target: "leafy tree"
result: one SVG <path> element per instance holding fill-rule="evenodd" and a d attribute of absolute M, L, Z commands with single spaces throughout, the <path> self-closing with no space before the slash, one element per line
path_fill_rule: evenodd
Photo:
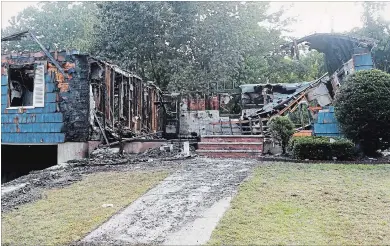
<path fill-rule="evenodd" d="M 361 28 L 355 28 L 349 33 L 353 34 L 371 38 L 376 39 L 378 42 L 376 47 L 372 50 L 374 57 L 376 68 L 386 72 L 390 74 L 390 21 L 386 20 L 378 14 L 384 7 L 385 3 L 381 2 L 362 2 L 364 10 L 362 17 L 363 27 Z"/>
<path fill-rule="evenodd" d="M 336 116 L 346 137 L 361 145 L 363 152 L 368 155 L 374 155 L 378 149 L 383 149 L 390 146 L 390 102 L 389 98 L 390 90 L 390 75 L 379 70 L 360 71 L 351 75 L 341 87 L 339 93 L 336 94 L 335 109 Z"/>
<path fill-rule="evenodd" d="M 280 13 L 272 15 L 267 15 L 268 3 L 262 2 L 236 3 L 238 2 L 215 2 L 211 3 L 202 3 L 199 7 L 199 11 L 204 18 L 197 20 L 197 29 L 196 33 L 198 37 L 194 45 L 193 53 L 202 60 L 204 75 L 208 81 L 211 81 L 220 85 L 224 84 L 229 88 L 233 88 L 234 84 L 238 85 L 250 82 L 251 79 L 256 78 L 252 75 L 247 73 L 247 67 L 252 61 L 261 66 L 267 63 L 266 56 L 276 53 L 279 49 L 279 45 L 283 42 L 281 38 L 281 29 L 269 29 L 263 25 L 258 24 L 264 22 L 271 23 L 278 22 Z M 259 76 L 260 80 L 256 83 L 267 81 Z M 203 44 L 206 49 L 196 49 Z"/>
<path fill-rule="evenodd" d="M 272 81 L 272 83 L 294 83 L 298 82 L 307 81 L 306 82 L 314 80 L 319 77 L 325 73 L 324 60 L 324 55 L 314 50 L 307 53 L 298 60 L 292 59 L 286 56 L 280 58 L 280 55 L 276 55 L 268 59 L 268 68 L 266 74 L 268 81 Z"/>
<path fill-rule="evenodd" d="M 308 105 L 304 104 L 301 104 L 294 112 L 290 112 L 289 111 L 288 116 L 294 124 L 294 125 L 298 126 L 302 126 L 302 127 L 310 124 L 311 122 L 311 117 L 309 109 L 308 110 Z"/>
<path fill-rule="evenodd" d="M 88 52 L 90 47 L 91 33 L 94 22 L 96 19 L 94 13 L 96 9 L 95 3 L 91 2 L 42 2 L 35 6 L 31 6 L 25 9 L 11 19 L 8 27 L 2 30 L 2 36 L 6 36 L 18 32 L 30 30 L 35 34 L 42 44 L 53 49 L 69 49 L 73 48 Z M 24 39 L 20 41 L 2 42 L 2 52 L 25 51 L 37 51 L 41 49 L 34 41 Z"/>
<path fill-rule="evenodd" d="M 12 19 L 9 26 L 2 31 L 2 36 L 29 29 L 38 37 L 43 44 L 54 49 L 62 49 L 75 48 L 111 61 L 142 76 L 146 80 L 153 80 L 163 89 L 186 92 L 197 91 L 209 93 L 219 89 L 231 89 L 245 83 L 274 83 L 297 82 L 312 80 L 318 75 L 322 57 L 310 52 L 299 61 L 290 60 L 279 47 L 287 41 L 282 35 L 290 19 L 282 20 L 283 10 L 272 14 L 268 13 L 269 3 L 265 2 L 125 2 L 41 2 L 35 7 L 29 7 Z M 3 42 L 3 52 L 18 51 L 35 51 L 40 49 L 32 40 L 23 40 L 18 42 Z"/>
<path fill-rule="evenodd" d="M 179 23 L 183 23 L 179 16 L 175 13 L 175 9 L 171 7 L 172 4 L 168 2 L 102 2 L 98 4 L 98 11 L 99 25 L 96 25 L 94 31 L 95 36 L 93 52 L 103 58 L 108 59 L 136 72 L 146 79 L 153 80 L 160 86 L 165 87 L 170 81 L 170 74 L 172 65 L 171 61 L 180 55 L 180 47 L 177 43 L 178 40 L 185 41 L 180 28 Z"/>
<path fill-rule="evenodd" d="M 292 121 L 286 116 L 276 116 L 272 118 L 271 118 L 269 122 L 268 121 L 268 126 L 271 134 L 273 138 L 281 144 L 283 153 L 284 155 L 286 152 L 286 148 L 288 144 L 290 139 L 294 133 L 295 129 L 295 127 Z"/>
<path fill-rule="evenodd" d="M 306 81 L 309 81 L 314 80 L 320 77 L 326 73 L 326 69 L 325 62 L 324 54 L 319 52 L 316 50 L 312 50 L 310 51 L 302 54 L 301 59 L 300 57 L 300 62 L 304 68 L 305 72 L 305 73 L 299 76 L 304 77 Z"/>
<path fill-rule="evenodd" d="M 270 3 L 262 2 L 248 2 L 244 3 L 232 2 L 104 2 L 98 4 L 98 24 L 95 28 L 94 52 L 101 57 L 125 66 L 129 69 L 137 71 L 144 79 L 153 80 L 161 87 L 170 91 L 195 91 L 210 92 L 220 89 L 232 89 L 236 86 L 246 83 L 260 83 L 297 82 L 308 79 L 306 71 L 312 68 L 298 61 L 289 60 L 280 50 L 280 45 L 286 42 L 281 34 L 287 20 L 281 21 L 282 11 L 271 14 L 266 13 Z"/>

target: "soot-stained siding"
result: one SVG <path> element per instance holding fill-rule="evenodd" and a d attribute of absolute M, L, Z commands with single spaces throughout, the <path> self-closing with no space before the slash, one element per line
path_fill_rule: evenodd
<path fill-rule="evenodd" d="M 42 144 L 49 143 L 78 142 L 89 141 L 89 83 L 88 79 L 89 67 L 87 55 L 81 55 L 69 52 L 53 52 L 52 54 L 60 65 L 64 72 L 63 75 L 49 60 L 42 52 L 19 55 L 2 55 L 2 143 L 38 143 Z M 29 107 L 10 108 L 9 101 L 8 75 L 7 70 L 10 65 L 16 65 L 23 66 L 23 64 L 45 64 L 45 75 L 44 107 L 39 107 L 35 106 Z"/>
<path fill-rule="evenodd" d="M 2 64 L 1 79 L 2 82 L 1 95 L 2 100 L 1 105 L 1 132 L 2 134 L 1 139 L 3 144 L 23 144 L 27 143 L 36 144 L 46 144 L 61 143 L 65 141 L 65 135 L 63 132 L 63 119 L 62 114 L 58 112 L 58 89 L 56 86 L 55 74 L 48 68 L 52 65 L 46 60 L 43 53 L 32 53 L 28 54 L 23 54 L 3 55 L 1 60 Z M 9 70 L 10 66 L 22 67 L 28 65 L 34 64 L 34 66 L 43 65 L 44 84 L 44 102 L 43 106 L 36 105 L 28 107 L 11 107 L 10 103 Z"/>
<path fill-rule="evenodd" d="M 84 142 L 92 140 L 102 140 L 100 133 L 107 141 L 106 135 L 111 133 L 113 142 L 117 140 L 116 132 L 119 119 L 123 118 L 126 132 L 130 137 L 146 133 L 159 133 L 162 128 L 163 111 L 160 105 L 161 97 L 159 88 L 151 82 L 145 82 L 139 77 L 121 69 L 117 66 L 103 61 L 94 60 L 88 54 L 81 54 L 76 51 L 57 51 L 50 53 L 53 59 L 49 59 L 47 55 L 43 52 L 9 55 L 2 55 L 1 100 L 2 142 L 10 144 L 19 143 L 44 144 L 48 143 L 52 144 L 68 142 Z M 24 64 L 44 67 L 44 77 L 41 84 L 44 84 L 44 101 L 42 105 L 35 104 L 31 106 L 22 104 L 18 106 L 10 107 L 8 68 L 12 66 L 24 67 Z M 96 76 L 95 72 L 103 72 Z"/>
<path fill-rule="evenodd" d="M 88 60 L 86 55 L 74 55 L 70 57 L 75 66 L 72 75 L 72 79 L 68 81 L 68 87 L 67 91 L 61 92 L 60 97 L 59 110 L 63 113 L 64 123 L 65 141 L 70 141 L 79 142 L 88 141 L 89 137 L 89 86 L 88 75 L 89 69 Z"/>

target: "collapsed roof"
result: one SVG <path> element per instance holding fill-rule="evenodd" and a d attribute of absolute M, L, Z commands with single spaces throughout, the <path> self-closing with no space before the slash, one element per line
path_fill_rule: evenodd
<path fill-rule="evenodd" d="M 50 53 L 42 44 L 33 33 L 28 30 L 26 31 L 24 31 L 17 33 L 1 38 L 1 42 L 6 41 L 16 41 L 20 40 L 25 37 L 29 37 L 37 43 L 45 54 L 51 61 L 62 74 L 63 75 L 65 76 L 65 73 L 61 66 L 59 64 Z"/>
<path fill-rule="evenodd" d="M 241 91 L 242 95 L 241 94 L 242 106 L 245 108 L 257 108 L 261 107 L 264 109 L 270 109 L 276 106 L 280 103 L 292 97 L 296 93 L 298 93 L 303 90 L 309 86 L 311 82 L 301 82 L 303 83 L 279 84 L 245 84 L 240 86 Z M 263 91 L 264 89 L 268 89 L 268 93 L 272 93 L 272 99 L 270 100 L 265 99 L 266 96 Z M 264 102 L 268 100 L 270 102 Z"/>
<path fill-rule="evenodd" d="M 243 93 L 250 93 L 254 92 L 261 93 L 264 87 L 265 88 L 272 88 L 273 92 L 288 94 L 290 94 L 294 92 L 304 86 L 310 84 L 310 82 L 304 82 L 300 83 L 289 83 L 269 84 L 248 84 L 240 85 L 241 91 Z"/>
<path fill-rule="evenodd" d="M 297 45 L 302 43 L 308 45 L 310 49 L 314 49 L 320 52 L 325 54 L 325 60 L 327 67 L 328 73 L 332 74 L 345 63 L 352 58 L 353 54 L 360 53 L 365 53 L 370 52 L 375 45 L 377 41 L 373 39 L 342 34 L 328 33 L 317 33 L 296 40 L 290 43 L 283 45 L 281 49 L 290 49 L 292 54 L 297 53 Z"/>
<path fill-rule="evenodd" d="M 258 87 L 263 88 L 269 86 L 275 86 L 276 90 L 272 92 L 273 96 L 273 100 L 265 105 L 253 115 L 251 115 L 252 117 L 259 116 L 262 118 L 268 118 L 273 115 L 278 114 L 282 115 L 285 111 L 292 108 L 300 102 L 309 92 L 320 88 L 321 84 L 325 84 L 329 79 L 326 73 L 315 81 L 290 84 L 273 84 L 275 85 L 268 84 L 264 85 L 250 84 L 240 86 L 242 91 L 242 95 L 254 93 L 258 93 Z"/>
<path fill-rule="evenodd" d="M 269 113 L 273 114 L 277 110 L 279 110 L 286 107 L 288 103 L 292 100 L 303 91 L 309 87 L 309 85 L 316 81 L 314 81 L 310 82 L 296 83 L 296 87 L 294 90 L 290 90 L 286 93 L 274 93 L 273 96 L 274 97 L 273 101 L 265 105 L 264 106 L 258 113 L 262 114 L 263 115 Z M 285 85 L 288 86 L 288 84 Z"/>

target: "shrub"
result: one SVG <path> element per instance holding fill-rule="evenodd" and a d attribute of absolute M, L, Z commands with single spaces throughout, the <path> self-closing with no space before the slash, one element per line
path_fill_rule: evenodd
<path fill-rule="evenodd" d="M 338 139 L 331 143 L 329 138 L 323 137 L 313 137 L 299 137 L 293 138 L 290 142 L 289 150 L 291 149 L 294 158 L 304 160 L 304 159 L 319 160 L 332 160 L 334 156 L 339 160 L 353 160 L 355 156 L 355 149 L 354 145 L 350 140 L 342 139 Z"/>
<path fill-rule="evenodd" d="M 332 157 L 337 157 L 338 160 L 353 160 L 356 156 L 357 155 L 356 151 L 355 146 L 352 141 L 344 139 L 341 139 L 333 143 L 331 143 L 332 149 Z"/>
<path fill-rule="evenodd" d="M 336 94 L 335 107 L 335 112 L 337 120 L 339 121 L 341 130 L 347 138 L 360 145 L 363 152 L 367 155 L 375 155 L 378 149 L 385 149 L 390 147 L 390 101 L 389 97 L 390 91 L 390 74 L 377 70 L 367 70 L 365 71 L 360 71 L 350 76 L 345 83 L 341 86 L 340 91 Z"/>
<path fill-rule="evenodd" d="M 301 137 L 292 137 L 289 142 L 288 147 L 288 151 L 291 152 L 293 151 L 294 144 L 299 141 L 303 141 L 309 139 L 322 139 L 328 141 L 329 141 L 329 138 L 321 136 L 307 136 L 303 137 L 299 136 Z M 300 139 L 304 139 L 305 140 L 300 140 Z"/>
<path fill-rule="evenodd" d="M 283 153 L 284 155 L 286 152 L 286 147 L 291 137 L 294 133 L 295 129 L 295 127 L 292 121 L 286 116 L 278 116 L 271 118 L 269 122 L 268 121 L 268 126 L 271 134 L 274 139 L 281 144 Z"/>

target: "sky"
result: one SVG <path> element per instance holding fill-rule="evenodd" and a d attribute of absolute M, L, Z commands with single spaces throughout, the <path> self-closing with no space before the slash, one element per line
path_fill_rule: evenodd
<path fill-rule="evenodd" d="M 11 18 L 11 17 L 16 15 L 21 11 L 27 7 L 30 6 L 35 5 L 39 2 L 37 1 L 2 1 L 1 4 L 1 24 L 2 28 L 8 26 L 8 22 Z"/>
<path fill-rule="evenodd" d="M 362 9 L 361 5 L 355 2 L 271 2 L 271 11 L 279 8 L 283 6 L 287 7 L 292 4 L 292 7 L 285 13 L 289 16 L 296 16 L 298 21 L 291 26 L 292 31 L 291 36 L 300 37 L 315 33 L 326 32 L 331 32 L 332 28 L 334 32 L 341 32 L 348 31 L 355 27 L 360 27 L 362 24 L 360 19 L 361 17 Z M 1 2 L 2 8 L 2 28 L 6 27 L 10 18 L 27 7 L 32 5 L 36 5 L 39 2 L 31 1 L 27 2 L 3 1 Z M 390 20 L 390 2 L 386 2 L 386 7 L 382 15 L 388 20 Z"/>

